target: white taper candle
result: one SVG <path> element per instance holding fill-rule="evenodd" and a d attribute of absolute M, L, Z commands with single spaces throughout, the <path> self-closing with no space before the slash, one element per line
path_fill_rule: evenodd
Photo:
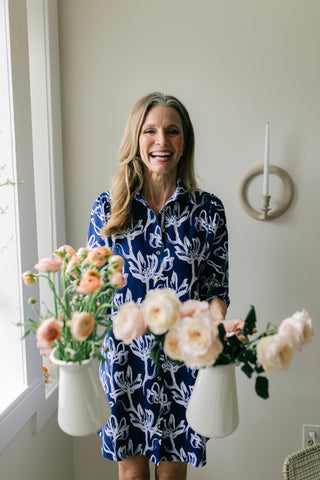
<path fill-rule="evenodd" d="M 268 121 L 266 125 L 265 135 L 265 139 L 264 160 L 264 164 L 263 185 L 263 195 L 267 196 L 268 194 L 269 196 L 269 163 L 270 143 L 270 125 Z"/>

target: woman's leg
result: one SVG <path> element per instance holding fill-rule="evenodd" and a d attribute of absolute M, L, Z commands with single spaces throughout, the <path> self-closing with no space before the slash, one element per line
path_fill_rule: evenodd
<path fill-rule="evenodd" d="M 149 460 L 146 456 L 140 455 L 138 456 L 134 456 L 118 462 L 119 480 L 149 480 L 150 476 L 149 464 Z"/>
<path fill-rule="evenodd" d="M 155 467 L 156 476 L 156 480 L 187 480 L 187 464 L 182 462 L 178 462 L 162 461 L 159 465 Z"/>

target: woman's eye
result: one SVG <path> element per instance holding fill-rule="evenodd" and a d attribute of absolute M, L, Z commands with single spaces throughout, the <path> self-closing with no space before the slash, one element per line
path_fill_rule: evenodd
<path fill-rule="evenodd" d="M 154 130 L 152 129 L 148 129 L 143 132 L 146 134 L 153 134 L 154 132 Z"/>
<path fill-rule="evenodd" d="M 180 133 L 179 131 L 175 129 L 172 129 L 168 131 L 168 134 L 174 136 L 174 135 L 178 135 Z"/>

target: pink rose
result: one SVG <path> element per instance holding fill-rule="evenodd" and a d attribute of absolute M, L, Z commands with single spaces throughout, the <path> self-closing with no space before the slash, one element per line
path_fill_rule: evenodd
<path fill-rule="evenodd" d="M 180 347 L 180 342 L 179 327 L 182 321 L 183 320 L 179 319 L 175 323 L 173 327 L 169 329 L 169 330 L 165 336 L 163 347 L 164 352 L 167 356 L 173 360 L 182 361 L 182 355 Z"/>
<path fill-rule="evenodd" d="M 307 343 L 311 342 L 311 339 L 314 334 L 312 320 L 305 309 L 301 312 L 296 312 L 293 316 L 289 318 L 284 320 L 280 325 L 278 331 L 279 335 L 286 335 L 290 338 L 291 345 L 295 350 L 300 351 L 302 350 L 302 346 Z"/>
<path fill-rule="evenodd" d="M 160 288 L 158 289 L 150 290 L 146 296 L 142 304 L 143 312 L 147 326 L 153 334 L 158 335 L 164 334 L 176 321 L 179 317 L 179 308 L 181 304 L 175 291 L 171 289 Z"/>
<path fill-rule="evenodd" d="M 181 352 L 182 359 L 189 368 L 195 369 L 202 368 L 206 366 L 212 366 L 223 351 L 223 346 L 218 335 L 218 330 L 211 318 L 210 314 L 206 313 L 199 313 L 191 317 L 186 317 L 182 319 L 181 324 L 179 321 L 179 332 L 180 338 L 179 345 Z"/>
<path fill-rule="evenodd" d="M 89 252 L 86 258 L 86 263 L 88 263 L 97 267 L 102 267 L 106 262 L 108 257 L 112 254 L 112 250 L 111 249 L 104 246 L 98 246 L 89 251 Z"/>
<path fill-rule="evenodd" d="M 123 272 L 115 272 L 109 276 L 109 279 L 112 284 L 118 289 L 122 289 L 126 284 L 126 281 L 122 273 Z"/>
<path fill-rule="evenodd" d="M 71 323 L 70 327 L 71 333 L 74 339 L 80 342 L 84 341 L 90 336 L 93 331 L 95 323 L 93 316 L 86 312 L 73 312 L 71 319 Z"/>
<path fill-rule="evenodd" d="M 201 301 L 190 299 L 181 304 L 179 311 L 180 313 L 180 317 L 192 317 L 194 314 L 202 312 L 209 311 L 210 307 L 209 303 L 205 301 Z"/>
<path fill-rule="evenodd" d="M 98 271 L 92 270 L 88 270 L 83 276 L 80 281 L 79 285 L 75 288 L 78 293 L 89 294 L 97 290 L 103 286 L 104 284 L 103 280 L 102 280 L 100 275 Z"/>
<path fill-rule="evenodd" d="M 44 320 L 38 328 L 36 334 L 37 346 L 40 351 L 40 355 L 48 357 L 54 347 L 54 341 L 58 339 L 61 334 L 62 322 L 54 318 L 51 318 Z"/>
<path fill-rule="evenodd" d="M 263 338 L 259 343 L 257 347 L 257 355 L 258 363 L 262 365 L 267 375 L 271 375 L 275 369 L 285 370 L 289 369 L 290 365 L 294 352 L 293 348 L 292 348 L 290 339 L 286 335 L 282 335 L 276 334 L 276 335 Z"/>
<path fill-rule="evenodd" d="M 40 260 L 34 267 L 35 269 L 41 272 L 55 272 L 60 271 L 62 266 L 61 261 L 57 260 L 53 258 L 46 257 L 41 259 Z"/>
<path fill-rule="evenodd" d="M 127 303 L 123 304 L 118 311 L 114 319 L 113 326 L 113 332 L 116 339 L 121 340 L 126 344 L 130 344 L 133 339 L 138 337 L 144 334 L 146 329 L 143 315 L 141 307 L 140 307 L 132 301 Z"/>

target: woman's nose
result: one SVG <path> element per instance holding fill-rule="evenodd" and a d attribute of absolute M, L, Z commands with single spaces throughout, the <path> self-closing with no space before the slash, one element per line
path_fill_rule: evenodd
<path fill-rule="evenodd" d="M 165 132 L 161 131 L 160 130 L 157 134 L 156 143 L 159 145 L 165 145 L 166 141 L 166 137 Z"/>

